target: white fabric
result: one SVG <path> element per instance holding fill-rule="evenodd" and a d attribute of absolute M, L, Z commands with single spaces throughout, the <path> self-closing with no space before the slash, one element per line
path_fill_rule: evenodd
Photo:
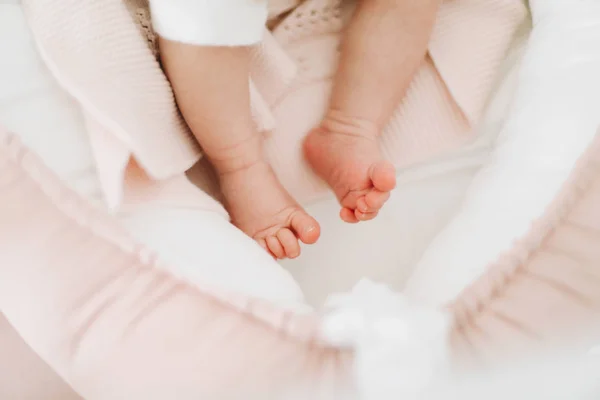
<path fill-rule="evenodd" d="M 20 5 L 0 3 L 0 119 L 0 123 L 20 136 L 24 142 L 34 151 L 70 186 L 83 195 L 100 204 L 102 200 L 93 157 L 89 145 L 89 141 L 79 108 L 56 83 L 38 56 Z M 146 209 L 120 216 L 136 238 L 153 249 L 179 274 L 195 282 L 217 284 L 225 288 L 261 297 L 285 306 L 304 305 L 302 293 L 292 277 L 273 260 L 252 240 L 233 227 L 221 215 L 200 209 Z"/>
<path fill-rule="evenodd" d="M 418 399 L 422 400 L 537 399 L 594 399 L 600 396 L 600 358 L 593 351 L 587 356 L 580 357 L 564 356 L 579 353 L 568 348 L 551 350 L 541 359 L 526 360 L 514 365 L 504 364 L 491 368 L 483 368 L 480 372 L 472 371 L 468 374 L 461 374 L 451 370 L 448 335 L 451 330 L 451 316 L 442 312 L 436 307 L 429 308 L 415 303 L 401 294 L 392 292 L 387 286 L 362 279 L 349 293 L 330 295 L 325 304 L 322 331 L 323 338 L 336 346 L 351 347 L 355 351 L 354 366 L 355 383 L 362 400 Z"/>
<path fill-rule="evenodd" d="M 154 249 L 158 249 L 162 258 L 170 267 L 171 271 L 192 281 L 204 285 L 222 287 L 235 291 L 274 301 L 281 306 L 294 309 L 305 309 L 303 295 L 299 287 L 288 272 L 281 267 L 259 246 L 251 239 L 228 222 L 220 215 L 212 211 L 166 208 L 148 208 L 133 214 L 122 215 L 120 219 L 137 240 Z"/>
<path fill-rule="evenodd" d="M 436 308 L 426 308 L 413 304 L 403 296 L 390 290 L 388 286 L 363 279 L 348 293 L 340 293 L 329 296 L 326 302 L 322 328 L 322 336 L 335 346 L 354 348 L 354 369 L 355 381 L 362 400 L 415 399 L 433 384 L 439 382 L 448 370 L 449 362 L 449 347 L 450 317 Z"/>
<path fill-rule="evenodd" d="M 481 372 L 476 372 L 439 382 L 429 393 L 424 393 L 419 396 L 418 400 L 511 400 L 590 400 L 600 398 L 600 359 L 564 356 L 573 352 L 558 353 L 550 354 L 542 360 L 537 359 L 508 367 L 504 365 L 497 369 L 482 368 Z"/>
<path fill-rule="evenodd" d="M 163 37 L 175 41 L 198 45 L 215 46 L 238 46 L 251 45 L 260 42 L 264 31 L 268 13 L 267 0 L 150 0 L 153 25 L 156 31 Z"/>
<path fill-rule="evenodd" d="M 593 139 L 600 124 L 600 12 L 600 2 L 595 0 L 568 1 L 564 0 L 539 0 L 531 2 L 535 19 L 535 24 L 519 74 L 519 86 L 509 115 L 490 160 L 477 175 L 468 191 L 459 213 L 434 241 L 420 262 L 406 289 L 409 295 L 436 304 L 444 303 L 452 299 L 468 284 L 485 272 L 486 267 L 510 247 L 513 241 L 526 233 L 532 222 L 540 216 L 568 177 L 575 163 Z"/>
<path fill-rule="evenodd" d="M 355 225 L 346 224 L 339 219 L 339 205 L 336 199 L 323 200 L 306 208 L 321 224 L 321 237 L 317 244 L 303 247 L 301 257 L 280 262 L 292 274 L 302 289 L 308 302 L 315 307 L 320 306 L 331 292 L 342 292 L 350 290 L 362 277 L 389 284 L 395 290 L 402 289 L 414 266 L 433 238 L 454 214 L 476 170 L 476 166 L 467 165 L 457 170 L 448 172 L 436 171 L 411 176 L 411 180 L 401 181 L 391 198 L 375 220 Z"/>
<path fill-rule="evenodd" d="M 22 141 L 40 156 L 46 164 L 82 195 L 98 203 L 103 200 L 96 174 L 91 150 L 85 130 L 84 122 L 78 107 L 68 95 L 59 88 L 43 65 L 35 47 L 20 6 L 16 0 L 13 4 L 0 3 L 0 91 L 0 124 L 20 135 Z"/>

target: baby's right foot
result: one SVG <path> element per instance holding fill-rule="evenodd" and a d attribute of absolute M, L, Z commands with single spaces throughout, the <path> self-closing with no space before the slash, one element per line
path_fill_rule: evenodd
<path fill-rule="evenodd" d="M 269 164 L 262 160 L 255 163 L 220 175 L 221 188 L 226 200 L 226 206 L 235 225 L 244 232 L 251 237 L 276 258 L 297 258 L 300 254 L 300 242 L 307 244 L 313 244 L 318 240 L 320 233 L 319 224 L 299 205 L 294 200 L 280 183 Z"/>
<path fill-rule="evenodd" d="M 390 191 L 396 186 L 395 170 L 392 164 L 384 160 L 375 135 L 365 135 L 343 129 L 344 124 L 323 124 L 309 133 L 304 143 L 304 152 L 307 160 L 317 174 L 327 182 L 336 195 L 342 207 L 339 215 L 345 222 L 352 223 L 370 220 L 376 217 L 378 213 L 390 196 Z M 330 128 L 340 128 L 334 130 Z"/>

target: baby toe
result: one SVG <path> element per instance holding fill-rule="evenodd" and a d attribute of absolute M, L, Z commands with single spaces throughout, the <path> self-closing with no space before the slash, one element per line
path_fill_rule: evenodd
<path fill-rule="evenodd" d="M 371 189 L 363 189 L 361 190 L 356 190 L 346 191 L 344 196 L 340 198 L 338 197 L 340 203 L 342 207 L 351 209 L 352 210 L 357 209 L 358 201 L 366 195 Z"/>
<path fill-rule="evenodd" d="M 340 218 L 345 222 L 354 224 L 359 222 L 359 221 L 356 217 L 354 211 L 348 208 L 345 207 L 341 209 L 340 214 Z"/>
<path fill-rule="evenodd" d="M 370 177 L 374 187 L 380 191 L 383 192 L 391 191 L 395 188 L 396 184 L 395 167 L 389 162 L 385 161 L 381 161 L 372 165 L 369 171 L 369 177 Z"/>
<path fill-rule="evenodd" d="M 374 211 L 371 208 L 367 203 L 366 198 L 366 196 L 358 199 L 356 203 L 356 210 L 362 213 L 366 213 Z"/>
<path fill-rule="evenodd" d="M 256 239 L 256 242 L 263 248 L 267 251 L 269 252 L 270 251 L 268 247 L 265 239 Z"/>
<path fill-rule="evenodd" d="M 373 190 L 366 195 L 364 199 L 366 210 L 368 212 L 372 212 L 381 209 L 386 202 L 390 196 L 390 192 L 384 192 L 377 190 Z M 365 212 L 362 208 L 361 211 Z"/>
<path fill-rule="evenodd" d="M 373 212 L 363 213 L 358 210 L 355 210 L 355 216 L 358 221 L 368 221 L 374 219 L 376 216 L 377 218 L 378 213 L 377 211 Z"/>
<path fill-rule="evenodd" d="M 296 236 L 299 239 L 304 243 L 308 244 L 312 244 L 316 242 L 320 235 L 320 227 L 317 221 L 312 217 L 303 211 L 299 211 L 292 216 L 290 225 Z"/>
<path fill-rule="evenodd" d="M 277 238 L 283 247 L 285 254 L 288 258 L 297 258 L 300 254 L 300 246 L 296 237 L 293 232 L 286 228 L 284 228 L 279 230 L 277 234 Z"/>
<path fill-rule="evenodd" d="M 266 242 L 268 247 L 271 252 L 276 258 L 281 259 L 285 258 L 285 252 L 283 247 L 278 238 L 274 236 L 271 236 L 267 237 Z"/>
<path fill-rule="evenodd" d="M 270 255 L 274 258 L 277 258 L 271 251 L 268 246 L 265 239 L 256 239 L 256 242 Z"/>

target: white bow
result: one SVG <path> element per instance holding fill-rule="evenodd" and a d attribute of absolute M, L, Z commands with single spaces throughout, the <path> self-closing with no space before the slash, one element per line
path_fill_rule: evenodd
<path fill-rule="evenodd" d="M 420 307 L 409 302 L 405 297 L 392 291 L 386 286 L 362 279 L 349 293 L 331 295 L 327 300 L 325 306 L 325 317 L 322 326 L 323 337 L 331 344 L 341 347 L 352 347 L 355 352 L 355 380 L 362 399 L 371 400 L 401 399 L 406 400 L 414 399 L 442 376 L 447 362 L 447 342 L 450 318 L 442 312 L 436 309 Z"/>

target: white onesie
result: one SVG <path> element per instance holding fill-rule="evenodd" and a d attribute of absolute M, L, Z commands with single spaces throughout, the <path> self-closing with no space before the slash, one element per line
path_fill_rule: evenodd
<path fill-rule="evenodd" d="M 268 0 L 150 0 L 154 28 L 158 34 L 167 39 L 175 41 L 198 45 L 229 46 L 240 46 L 256 44 L 261 40 L 264 31 L 268 13 Z"/>

